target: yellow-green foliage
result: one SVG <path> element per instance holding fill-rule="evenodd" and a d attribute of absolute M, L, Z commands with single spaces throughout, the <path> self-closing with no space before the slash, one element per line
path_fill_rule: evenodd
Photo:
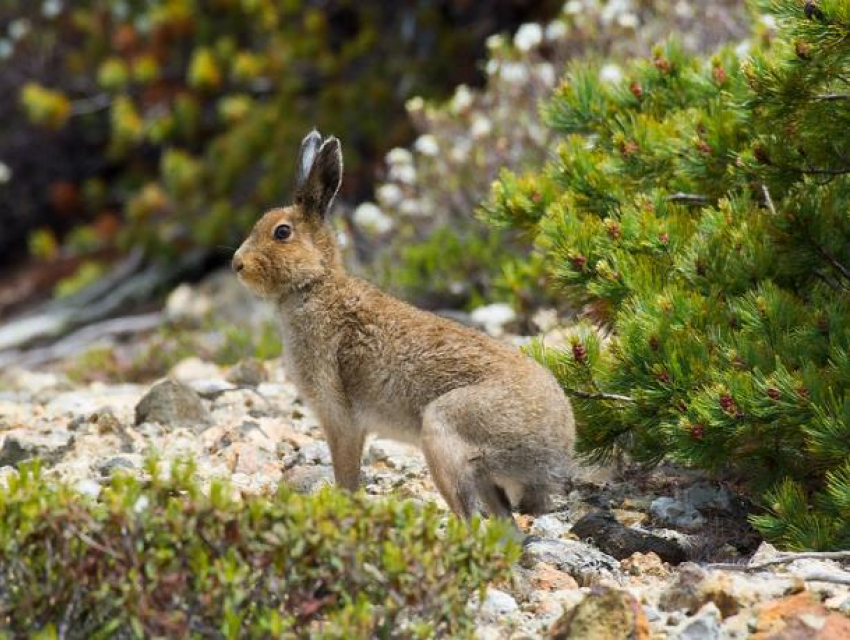
<path fill-rule="evenodd" d="M 470 597 L 480 595 L 489 581 L 506 578 L 518 551 L 513 543 L 505 542 L 506 527 L 498 522 L 465 524 L 451 516 L 443 527 L 443 517 L 434 507 L 346 494 L 328 488 L 315 495 L 299 495 L 283 486 L 274 496 L 234 499 L 231 487 L 218 481 L 202 492 L 191 463 L 176 463 L 167 476 L 151 461 L 147 483 L 125 476 L 115 477 L 96 503 L 63 485 L 46 482 L 37 467 L 24 466 L 0 493 L 0 628 L 15 637 L 39 633 L 48 638 L 72 628 L 74 637 L 345 638 L 397 638 L 466 637 L 471 635 Z"/>

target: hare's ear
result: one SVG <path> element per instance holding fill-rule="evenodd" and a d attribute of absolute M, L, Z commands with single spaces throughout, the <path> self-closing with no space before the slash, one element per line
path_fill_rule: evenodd
<path fill-rule="evenodd" d="M 316 154 L 322 143 L 322 137 L 316 129 L 313 129 L 302 141 L 299 152 L 296 169 L 296 188 L 300 189 L 306 181 L 316 156 Z"/>
<path fill-rule="evenodd" d="M 326 215 L 334 198 L 338 191 L 341 184 L 343 168 L 341 146 L 338 139 L 332 136 L 326 139 L 316 153 L 305 181 L 299 187 L 296 194 L 296 202 L 304 207 L 308 213 L 315 214 L 322 218 Z"/>

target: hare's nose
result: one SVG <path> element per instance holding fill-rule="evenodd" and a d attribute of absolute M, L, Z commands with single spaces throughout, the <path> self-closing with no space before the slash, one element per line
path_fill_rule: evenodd
<path fill-rule="evenodd" d="M 232 269 L 238 273 L 242 271 L 244 266 L 242 259 L 235 255 L 232 261 Z"/>

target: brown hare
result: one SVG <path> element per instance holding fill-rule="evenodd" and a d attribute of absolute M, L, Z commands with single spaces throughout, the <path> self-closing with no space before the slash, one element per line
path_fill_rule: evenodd
<path fill-rule="evenodd" d="M 575 428 L 571 405 L 550 372 L 522 353 L 475 330 L 405 304 L 346 272 L 328 219 L 329 210 L 342 180 L 341 144 L 334 136 L 324 140 L 315 130 L 302 141 L 297 167 L 297 188 L 293 205 L 267 211 L 235 254 L 232 265 L 242 283 L 259 296 L 276 304 L 280 313 L 286 372 L 321 423 L 328 442 L 337 484 L 352 491 L 358 488 L 363 444 L 368 433 L 420 445 L 437 488 L 453 511 L 467 519 L 482 508 L 487 514 L 512 519 L 512 507 L 528 512 L 544 511 L 551 493 L 561 489 L 571 473 Z"/>

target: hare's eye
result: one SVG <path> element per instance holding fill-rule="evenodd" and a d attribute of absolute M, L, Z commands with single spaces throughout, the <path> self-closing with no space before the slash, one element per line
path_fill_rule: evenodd
<path fill-rule="evenodd" d="M 280 241 L 284 241 L 290 238 L 292 234 L 292 229 L 290 225 L 286 224 L 279 224 L 274 230 L 274 238 Z"/>

